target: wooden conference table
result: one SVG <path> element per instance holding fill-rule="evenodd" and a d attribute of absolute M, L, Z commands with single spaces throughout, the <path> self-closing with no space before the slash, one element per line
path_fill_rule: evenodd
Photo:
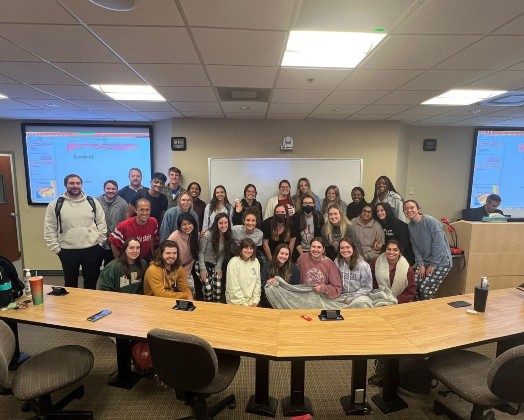
<path fill-rule="evenodd" d="M 257 358 L 255 393 L 251 400 L 247 411 L 265 415 L 275 414 L 276 400 L 269 396 L 269 360 L 292 360 L 290 396 L 282 400 L 284 415 L 292 415 L 310 412 L 311 408 L 304 394 L 305 361 L 315 359 L 353 359 L 353 367 L 350 395 L 341 399 L 346 413 L 365 412 L 366 367 L 368 358 L 382 358 L 386 360 L 383 395 L 376 395 L 373 400 L 384 413 L 405 407 L 405 403 L 397 396 L 395 376 L 399 357 L 422 356 L 453 348 L 461 348 L 517 336 L 524 333 L 524 292 L 517 289 L 492 290 L 489 294 L 486 312 L 473 315 L 467 314 L 464 308 L 454 308 L 446 304 L 457 299 L 474 303 L 472 294 L 372 309 L 342 310 L 345 320 L 321 322 L 318 317 L 319 310 L 278 310 L 201 302 L 195 302 L 197 309 L 191 312 L 174 311 L 174 299 L 69 288 L 66 296 L 45 296 L 44 304 L 21 310 L 0 311 L 0 317 L 15 327 L 18 322 L 117 337 L 117 357 L 118 371 L 114 381 L 117 386 L 132 387 L 136 379 L 130 370 L 130 354 L 129 339 L 146 339 L 148 330 L 160 328 L 198 335 L 207 340 L 215 349 Z M 87 317 L 104 309 L 110 309 L 112 314 L 95 322 L 86 321 Z M 311 321 L 303 320 L 302 313 L 311 316 Z M 45 285 L 46 293 L 52 287 Z"/>

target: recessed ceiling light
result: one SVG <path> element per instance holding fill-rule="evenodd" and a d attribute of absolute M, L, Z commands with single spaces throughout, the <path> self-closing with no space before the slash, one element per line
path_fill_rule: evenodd
<path fill-rule="evenodd" d="M 428 100 L 422 103 L 422 105 L 468 105 L 479 102 L 488 98 L 497 96 L 506 92 L 506 91 L 473 90 L 463 90 L 457 89 L 455 90 L 451 90 Z"/>
<path fill-rule="evenodd" d="M 342 108 L 335 108 L 331 110 L 334 112 L 341 112 L 342 110 Z"/>
<path fill-rule="evenodd" d="M 124 101 L 128 100 L 143 101 L 151 101 L 166 102 L 165 98 L 160 95 L 153 87 L 146 85 L 92 85 L 90 86 L 116 100 L 120 100 Z"/>
<path fill-rule="evenodd" d="M 243 110 L 248 110 L 251 108 L 248 106 L 240 106 L 240 109 Z"/>
<path fill-rule="evenodd" d="M 385 36 L 385 33 L 338 32 L 314 31 L 291 31 L 288 40 L 282 64 L 283 67 L 318 67 L 341 68 L 354 68 L 370 53 Z"/>
<path fill-rule="evenodd" d="M 128 11 L 134 8 L 135 4 L 135 0 L 90 0 L 90 2 L 102 8 L 114 11 Z"/>

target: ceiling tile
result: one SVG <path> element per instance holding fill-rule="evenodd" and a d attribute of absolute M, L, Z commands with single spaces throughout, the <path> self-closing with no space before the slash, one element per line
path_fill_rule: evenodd
<path fill-rule="evenodd" d="M 21 84 L 0 84 L 0 94 L 7 96 L 12 99 L 55 99 L 54 97 L 46 93 L 40 91 L 29 86 Z"/>
<path fill-rule="evenodd" d="M 370 104 L 389 93 L 389 91 L 349 91 L 345 90 L 343 91 L 337 91 L 330 95 L 326 101 L 327 103 L 334 104 L 342 104 L 340 105 L 349 104 Z"/>
<path fill-rule="evenodd" d="M 75 119 L 79 120 L 84 119 L 103 119 L 104 117 L 105 116 L 100 113 L 96 113 L 91 111 L 83 110 L 56 110 L 55 112 L 60 115 L 62 115 Z"/>
<path fill-rule="evenodd" d="M 399 89 L 404 90 L 437 90 L 446 91 L 452 89 L 459 89 L 472 82 L 493 73 L 493 70 L 430 70 L 404 85 Z"/>
<path fill-rule="evenodd" d="M 524 16 L 520 16 L 520 17 L 507 24 L 492 33 L 499 35 L 524 35 Z"/>
<path fill-rule="evenodd" d="M 429 69 L 480 38 L 477 36 L 433 36 L 425 35 L 421 36 L 409 35 L 394 35 L 388 37 L 371 55 L 360 67 L 362 69 Z"/>
<path fill-rule="evenodd" d="M 323 90 L 301 89 L 276 89 L 273 91 L 272 102 L 275 103 L 315 103 L 317 104 L 323 101 L 331 92 L 331 90 Z"/>
<path fill-rule="evenodd" d="M 353 72 L 352 70 L 330 69 L 321 69 L 283 68 L 280 71 L 276 87 L 278 88 L 293 89 L 334 89 Z"/>
<path fill-rule="evenodd" d="M 231 119 L 264 119 L 265 117 L 265 113 L 226 113 L 226 118 Z"/>
<path fill-rule="evenodd" d="M 265 113 L 267 110 L 268 104 L 269 103 L 265 102 L 233 101 L 235 102 L 221 102 L 220 105 L 225 112 L 234 113 L 243 113 L 242 111 L 246 111 L 245 113 Z M 249 109 L 241 110 L 241 107 L 249 107 Z"/>
<path fill-rule="evenodd" d="M 111 11 L 97 6 L 88 1 L 82 0 L 60 0 L 65 6 L 69 8 L 74 15 L 87 24 L 135 25 L 180 26 L 184 25 L 182 18 L 173 0 L 159 0 L 149 1 L 145 0 L 137 1 L 133 9 L 124 13 Z"/>
<path fill-rule="evenodd" d="M 488 36 L 445 61 L 436 67 L 440 69 L 492 69 L 496 70 L 506 68 L 522 61 L 522 47 L 524 44 L 524 36 Z"/>
<path fill-rule="evenodd" d="M 37 107 L 18 101 L 17 101 L 10 99 L 0 99 L 0 109 L 4 109 L 6 110 L 11 109 L 15 110 L 20 109 L 18 110 L 31 109 L 38 109 Z"/>
<path fill-rule="evenodd" d="M 498 117 L 512 117 L 519 116 L 519 117 L 523 115 L 523 111 L 522 107 L 512 107 L 508 108 L 494 107 L 483 107 L 485 108 L 489 108 L 490 111 L 495 111 L 493 112 L 489 112 L 489 116 Z"/>
<path fill-rule="evenodd" d="M 373 105 L 368 105 L 364 108 L 356 113 L 356 115 L 363 114 L 385 115 L 389 115 L 398 113 L 409 109 L 412 105 L 403 105 L 381 104 L 371 104 Z"/>
<path fill-rule="evenodd" d="M 176 109 L 181 112 L 190 111 L 199 111 L 218 112 L 222 111 L 217 101 L 213 102 L 170 102 Z"/>
<path fill-rule="evenodd" d="M 427 117 L 419 115 L 409 115 L 397 114 L 387 118 L 387 120 L 400 121 L 401 121 L 407 124 L 411 124 L 415 122 L 419 121 Z"/>
<path fill-rule="evenodd" d="M 206 67 L 213 85 L 220 87 L 242 87 L 265 88 L 272 88 L 274 83 L 278 68 L 274 67 L 235 66 L 218 65 L 209 65 Z"/>
<path fill-rule="evenodd" d="M 131 66 L 150 84 L 154 86 L 209 86 L 210 84 L 202 66 L 198 65 L 184 64 L 135 64 Z"/>
<path fill-rule="evenodd" d="M 360 114 L 358 115 L 354 115 L 347 118 L 347 120 L 383 120 L 387 117 L 384 115 L 380 115 L 364 114 Z"/>
<path fill-rule="evenodd" d="M 51 62 L 115 62 L 119 60 L 108 48 L 95 38 L 90 32 L 80 25 L 39 25 L 17 24 L 0 24 L 0 35 L 19 46 L 44 59 Z"/>
<path fill-rule="evenodd" d="M 442 115 L 451 115 L 473 117 L 477 115 L 483 115 L 491 113 L 501 109 L 501 107 L 497 107 L 483 106 L 476 104 L 472 104 L 474 105 L 464 106 L 452 109 L 446 112 L 442 113 Z"/>
<path fill-rule="evenodd" d="M 36 109 L 26 110 L 12 110 L 14 109 L 6 110 L 0 109 L 0 118 L 8 119 L 29 119 L 52 120 L 59 120 L 70 119 L 63 116 L 49 111 Z"/>
<path fill-rule="evenodd" d="M 524 61 L 521 61 L 521 62 L 515 65 L 508 68 L 507 70 L 512 70 L 523 71 L 524 69 Z"/>
<path fill-rule="evenodd" d="M 190 26 L 220 27 L 227 28 L 244 28 L 278 30 L 287 30 L 288 28 L 294 5 L 294 0 L 232 0 L 216 2 L 211 2 L 207 0 L 180 0 L 187 19 Z"/>
<path fill-rule="evenodd" d="M 53 84 L 76 85 L 81 85 L 80 81 L 75 79 L 62 71 L 49 64 L 42 62 L 37 63 L 33 62 L 0 62 L 0 74 L 9 77 L 14 80 L 24 83 L 31 84 Z"/>
<path fill-rule="evenodd" d="M 52 63 L 56 66 L 87 84 L 142 84 L 145 82 L 138 76 L 125 64 L 111 63 Z"/>
<path fill-rule="evenodd" d="M 175 111 L 169 112 L 153 112 L 145 111 L 147 112 L 142 112 L 140 113 L 151 120 L 156 121 L 158 121 L 173 118 L 182 118 L 183 116 L 179 113 Z"/>
<path fill-rule="evenodd" d="M 133 110 L 139 112 L 143 111 L 154 112 L 174 112 L 173 108 L 170 104 L 166 102 L 154 101 L 120 101 L 124 104 L 129 107 Z"/>
<path fill-rule="evenodd" d="M 354 71 L 348 79 L 340 86 L 339 90 L 362 90 L 366 89 L 375 90 L 394 90 L 405 83 L 422 73 L 422 70 L 359 70 Z"/>
<path fill-rule="evenodd" d="M 40 59 L 2 38 L 0 38 L 0 56 L 3 61 L 40 61 Z"/>
<path fill-rule="evenodd" d="M 90 87 L 86 86 L 72 86 L 50 85 L 35 85 L 35 87 L 58 97 L 69 100 L 73 99 L 92 100 L 106 100 L 109 98 Z"/>
<path fill-rule="evenodd" d="M 76 23 L 73 17 L 56 2 L 47 0 L 23 0 L 23 6 L 20 0 L 2 0 L 2 12 L 0 15 L 0 22 L 17 23 L 46 23 L 67 24 Z"/>
<path fill-rule="evenodd" d="M 492 124 L 496 124 L 500 123 L 505 120 L 507 120 L 507 118 L 499 117 L 494 117 L 484 116 L 486 117 L 481 117 L 473 118 L 449 124 L 449 125 L 456 126 L 480 126 Z"/>
<path fill-rule="evenodd" d="M 278 114 L 269 112 L 267 116 L 268 119 L 274 119 L 293 120 L 297 120 L 304 119 L 310 114 L 308 113 L 296 113 L 298 114 L 290 113 L 280 113 Z"/>
<path fill-rule="evenodd" d="M 95 26 L 91 29 L 112 47 L 114 51 L 127 62 L 132 63 L 176 63 L 195 64 L 200 62 L 186 29 L 185 28 L 165 27 L 115 26 Z"/>
<path fill-rule="evenodd" d="M 130 111 L 129 112 L 121 111 L 100 111 L 96 113 L 102 115 L 106 118 L 111 120 L 122 121 L 148 121 L 148 118 L 138 113 Z"/>
<path fill-rule="evenodd" d="M 445 106 L 423 105 L 419 105 L 411 108 L 398 115 L 404 114 L 409 115 L 415 115 L 430 116 L 443 114 L 457 108 L 456 106 Z"/>
<path fill-rule="evenodd" d="M 474 82 L 466 86 L 467 89 L 479 89 L 502 90 L 506 90 L 510 91 L 524 88 L 524 71 L 501 71 Z"/>
<path fill-rule="evenodd" d="M 155 86 L 156 90 L 169 102 L 174 101 L 216 101 L 216 97 L 212 88 L 210 87 L 177 87 Z"/>
<path fill-rule="evenodd" d="M 317 108 L 315 112 L 319 114 L 323 114 L 340 113 L 349 115 L 354 113 L 365 107 L 367 105 L 344 105 L 327 103 L 323 103 Z"/>
<path fill-rule="evenodd" d="M 194 28 L 193 32 L 197 45 L 206 64 L 250 65 L 255 66 L 278 66 L 284 46 L 286 32 L 222 29 Z"/>
<path fill-rule="evenodd" d="M 224 117 L 225 116 L 221 113 L 205 112 L 193 112 L 190 111 L 186 112 L 181 113 L 186 117 L 191 118 L 204 118 L 219 119 L 223 119 Z"/>
<path fill-rule="evenodd" d="M 270 113 L 274 114 L 277 113 L 295 114 L 306 113 L 310 113 L 316 108 L 316 104 L 279 104 L 271 103 L 269 109 Z"/>
<path fill-rule="evenodd" d="M 439 95 L 444 92 L 440 91 L 396 91 L 391 93 L 376 101 L 377 104 L 399 104 L 414 105 L 418 105 L 427 100 Z"/>
<path fill-rule="evenodd" d="M 425 34 L 444 34 L 448 33 L 463 34 L 483 34 L 488 33 L 524 11 L 524 3 L 519 0 L 507 0 L 502 3 L 495 1 L 461 0 L 439 0 L 437 1 L 426 1 L 399 26 L 394 33 Z"/>
<path fill-rule="evenodd" d="M 95 111 L 130 111 L 130 109 L 122 104 L 116 101 L 112 100 L 74 100 L 73 102 L 77 105 L 88 110 Z"/>
<path fill-rule="evenodd" d="M 447 116 L 441 115 L 427 118 L 423 120 L 416 122 L 415 125 L 434 126 L 440 126 L 455 123 L 463 120 L 467 117 L 461 116 Z"/>
<path fill-rule="evenodd" d="M 333 114 L 335 113 L 329 114 L 313 113 L 308 117 L 309 119 L 320 120 L 344 120 L 349 117 L 349 114 Z"/>
<path fill-rule="evenodd" d="M 48 100 L 36 99 L 38 100 L 28 99 L 21 99 L 20 101 L 25 103 L 36 107 L 41 109 L 50 110 L 54 112 L 59 112 L 63 110 L 82 110 L 83 108 L 74 104 L 70 102 L 65 101 L 56 99 L 52 99 Z"/>

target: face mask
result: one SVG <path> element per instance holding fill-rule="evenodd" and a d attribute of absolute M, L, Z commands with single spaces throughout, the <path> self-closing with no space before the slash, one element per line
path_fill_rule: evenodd
<path fill-rule="evenodd" d="M 305 205 L 303 208 L 304 212 L 307 214 L 309 214 L 313 212 L 314 207 L 311 205 Z"/>
<path fill-rule="evenodd" d="M 285 222 L 286 218 L 286 216 L 281 214 L 277 214 L 276 216 L 275 214 L 275 218 L 278 223 L 282 223 Z"/>

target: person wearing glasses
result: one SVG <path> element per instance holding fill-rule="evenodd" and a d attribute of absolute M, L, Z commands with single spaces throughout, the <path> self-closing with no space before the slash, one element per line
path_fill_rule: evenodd
<path fill-rule="evenodd" d="M 294 204 L 291 195 L 291 186 L 288 180 L 283 179 L 279 183 L 278 189 L 279 189 L 278 195 L 270 198 L 265 208 L 263 218 L 265 220 L 273 215 L 274 210 L 277 204 L 281 204 L 285 206 L 287 210 L 290 217 L 294 214 Z"/>

